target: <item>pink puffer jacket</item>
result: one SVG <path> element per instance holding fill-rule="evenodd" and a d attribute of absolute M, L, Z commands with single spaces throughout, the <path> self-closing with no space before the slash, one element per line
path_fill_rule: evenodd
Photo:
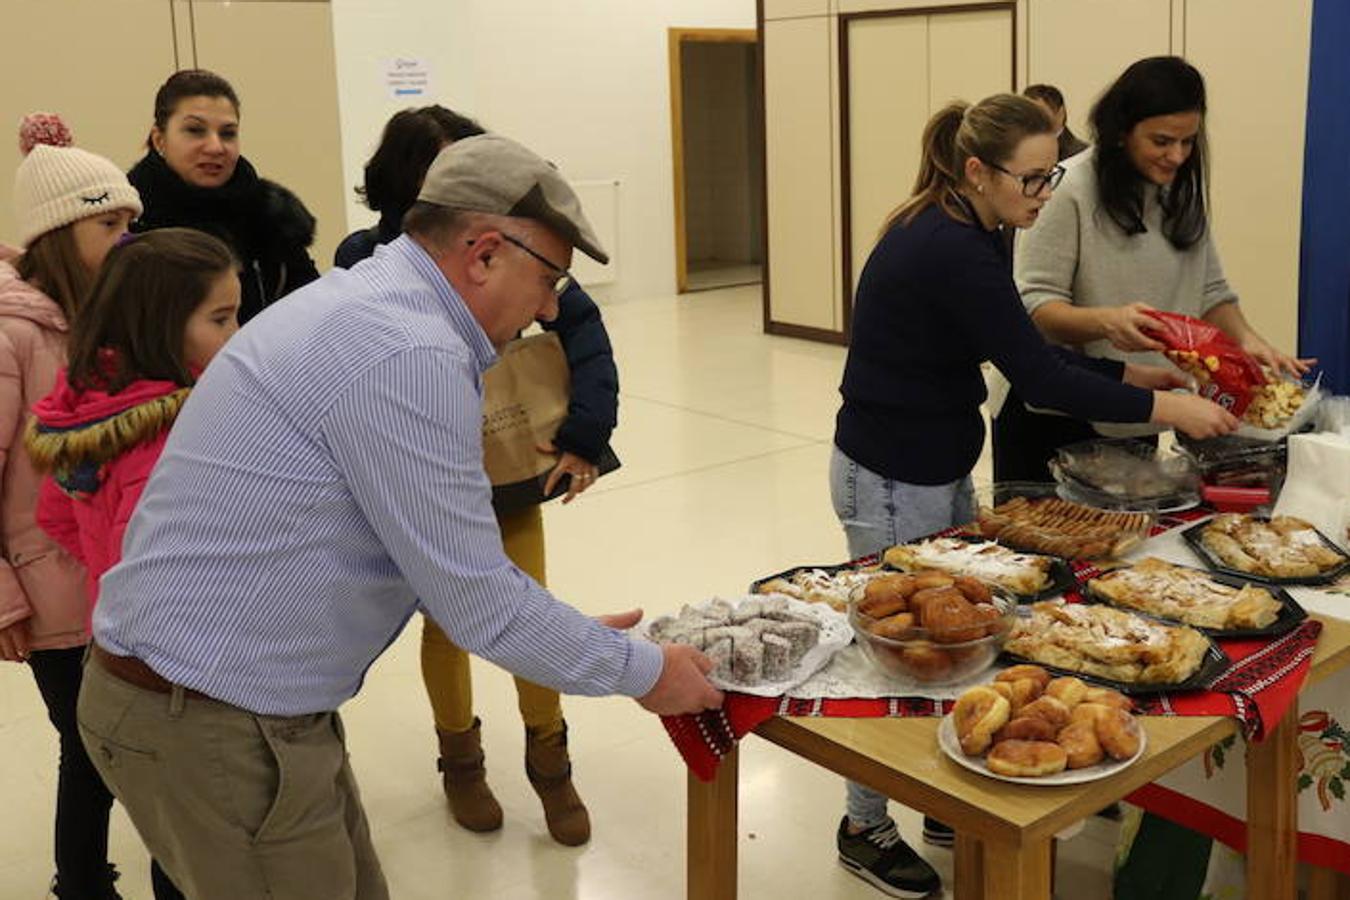
<path fill-rule="evenodd" d="M 0 555 L 0 628 L 27 619 L 31 650 L 78 647 L 89 641 L 87 596 L 84 570 L 39 527 L 35 517 L 42 478 L 35 472 L 23 441 L 30 408 L 54 388 L 58 370 L 65 365 L 67 323 L 57 303 L 21 279 L 11 264 L 0 261 Z"/>

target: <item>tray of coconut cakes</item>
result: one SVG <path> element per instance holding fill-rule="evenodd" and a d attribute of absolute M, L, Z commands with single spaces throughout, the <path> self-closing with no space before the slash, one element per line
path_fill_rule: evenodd
<path fill-rule="evenodd" d="M 1004 780 L 1063 785 L 1105 776 L 1140 758 L 1144 738 L 1132 715 L 1134 695 L 1205 689 L 1231 665 L 1217 639 L 1274 637 L 1297 627 L 1308 615 L 1283 584 L 1316 583 L 1350 569 L 1344 554 L 1296 519 L 1217 516 L 1186 532 L 1201 564 L 1189 567 L 1149 556 L 1125 561 L 1157 524 L 1157 513 L 1098 508 L 1065 498 L 1056 485 L 1000 484 L 984 492 L 975 521 L 950 533 L 895 545 L 876 556 L 844 565 L 800 565 L 756 580 L 741 598 L 716 598 L 653 620 L 644 629 L 650 641 L 695 645 L 713 661 L 712 681 L 725 690 L 765 696 L 789 695 L 844 653 L 859 653 L 894 685 L 896 696 L 960 697 L 939 731 L 941 751 L 964 767 Z"/>

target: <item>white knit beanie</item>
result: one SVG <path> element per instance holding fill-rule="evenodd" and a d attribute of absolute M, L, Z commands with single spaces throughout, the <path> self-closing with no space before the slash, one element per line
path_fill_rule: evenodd
<path fill-rule="evenodd" d="M 20 148 L 28 153 L 18 168 L 15 178 L 14 196 L 19 242 L 25 248 L 43 234 L 84 218 L 119 209 L 130 209 L 136 217 L 144 211 L 139 194 L 116 165 L 104 157 L 70 146 L 70 134 L 58 117 L 46 114 L 35 114 L 24 119 L 20 127 Z"/>

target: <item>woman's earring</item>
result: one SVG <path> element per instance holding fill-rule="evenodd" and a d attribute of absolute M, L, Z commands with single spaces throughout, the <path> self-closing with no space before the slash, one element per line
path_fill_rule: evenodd
<path fill-rule="evenodd" d="M 977 185 L 977 192 L 981 194 L 984 192 L 984 187 L 982 184 L 978 184 L 980 185 Z"/>

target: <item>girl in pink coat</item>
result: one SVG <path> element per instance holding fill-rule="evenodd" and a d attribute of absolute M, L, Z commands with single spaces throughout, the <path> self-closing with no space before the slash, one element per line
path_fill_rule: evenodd
<path fill-rule="evenodd" d="M 54 390 L 35 406 L 25 441 L 37 469 L 52 473 L 43 485 L 36 518 L 49 535 L 87 568 L 89 595 L 96 603 L 99 577 L 120 560 L 124 532 L 174 421 L 201 370 L 237 330 L 240 292 L 233 255 L 222 241 L 198 231 L 170 227 L 137 236 L 111 252 L 84 308 L 72 327 L 69 366 L 59 374 Z"/>
<path fill-rule="evenodd" d="M 0 462 L 0 660 L 28 664 L 61 741 L 54 841 L 59 897 L 115 898 L 112 883 L 115 874 L 107 861 L 108 820 L 112 799 L 88 758 L 74 722 L 84 648 L 90 639 L 84 569 L 40 529 L 35 518 L 40 481 L 21 438 L 30 406 L 53 388 L 59 368 L 65 364 L 68 323 L 75 317 L 104 257 L 143 209 L 138 194 L 113 162 L 71 146 L 70 133 L 58 117 L 38 113 L 23 120 L 19 145 L 25 155 L 13 182 L 19 253 L 0 247 Z"/>

